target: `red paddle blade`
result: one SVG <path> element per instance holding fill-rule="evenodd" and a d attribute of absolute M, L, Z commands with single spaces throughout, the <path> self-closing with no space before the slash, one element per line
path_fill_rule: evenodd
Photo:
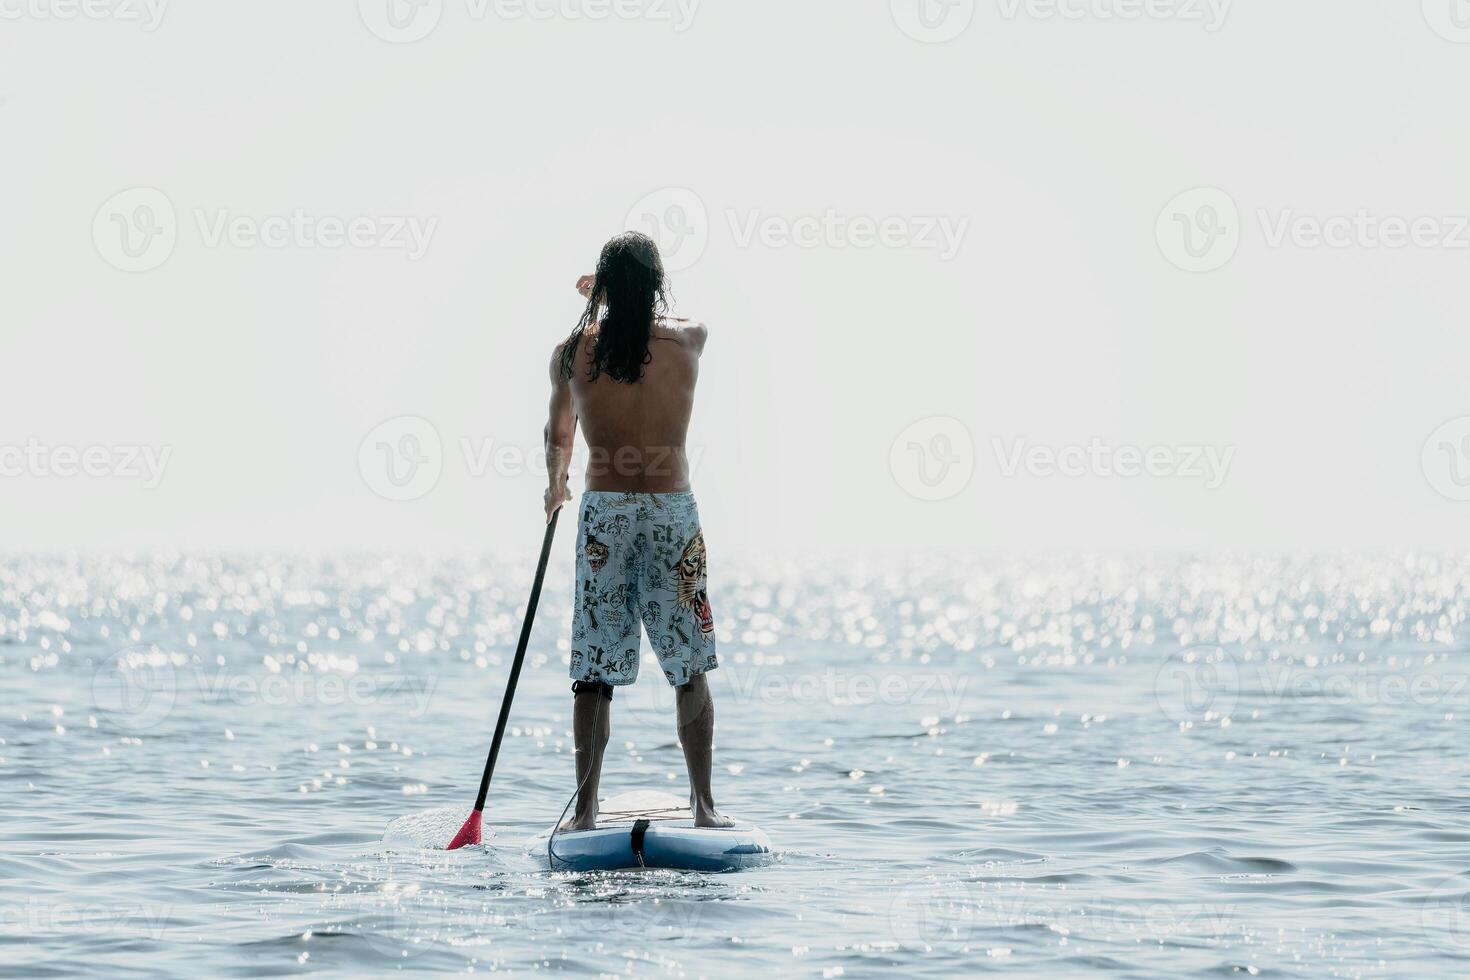
<path fill-rule="evenodd" d="M 481 843 L 481 811 L 473 810 L 452 840 L 447 846 L 445 850 L 454 850 L 467 845 L 477 845 Z"/>

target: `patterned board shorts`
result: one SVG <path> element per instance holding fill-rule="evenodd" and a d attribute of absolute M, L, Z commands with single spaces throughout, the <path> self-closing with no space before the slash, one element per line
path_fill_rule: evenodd
<path fill-rule="evenodd" d="M 717 668 L 713 617 L 707 591 L 705 546 L 695 499 L 690 492 L 657 494 L 586 491 L 582 496 L 577 548 L 570 676 L 575 680 L 621 686 L 633 683 L 638 675 L 642 623 L 669 684 L 680 687 L 692 677 Z"/>

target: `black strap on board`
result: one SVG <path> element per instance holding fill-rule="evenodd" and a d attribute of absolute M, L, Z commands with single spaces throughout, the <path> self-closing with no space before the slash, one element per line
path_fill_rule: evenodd
<path fill-rule="evenodd" d="M 632 849 L 641 867 L 646 867 L 644 856 L 644 845 L 645 835 L 651 823 L 648 819 L 638 819 L 633 823 L 631 834 Z"/>

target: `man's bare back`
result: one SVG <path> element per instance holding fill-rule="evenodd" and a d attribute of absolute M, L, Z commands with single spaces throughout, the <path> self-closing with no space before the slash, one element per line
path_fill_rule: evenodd
<path fill-rule="evenodd" d="M 553 419 L 557 418 L 557 396 L 566 398 L 562 411 L 570 411 L 572 425 L 580 424 L 589 449 L 585 488 L 595 491 L 658 493 L 682 492 L 691 489 L 686 439 L 693 407 L 700 357 L 708 335 L 705 325 L 688 319 L 664 318 L 655 323 L 642 378 L 634 382 L 621 382 L 604 375 L 592 379 L 586 369 L 597 334 L 593 325 L 580 339 L 570 380 L 560 377 L 562 346 L 558 346 L 552 357 Z"/>

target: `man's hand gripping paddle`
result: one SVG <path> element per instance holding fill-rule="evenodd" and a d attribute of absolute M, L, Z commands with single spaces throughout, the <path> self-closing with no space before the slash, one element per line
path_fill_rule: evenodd
<path fill-rule="evenodd" d="M 519 640 L 481 782 L 474 810 L 447 846 L 446 850 L 454 850 L 467 845 L 480 844 L 482 839 L 482 815 L 493 771 L 501 745 L 509 714 L 530 636 L 560 510 L 556 510 L 548 522 Z"/>

